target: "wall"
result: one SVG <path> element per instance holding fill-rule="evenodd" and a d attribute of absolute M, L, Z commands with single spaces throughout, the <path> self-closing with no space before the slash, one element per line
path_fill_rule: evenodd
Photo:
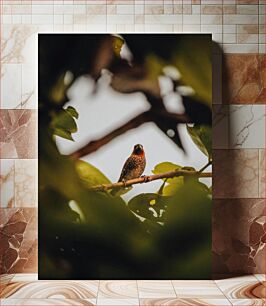
<path fill-rule="evenodd" d="M 264 55 L 265 49 L 265 9 L 264 0 L 75 0 L 46 1 L 28 0 L 13 1 L 3 0 L 1 4 L 1 103 L 0 118 L 1 194 L 0 209 L 1 213 L 0 232 L 1 245 L 0 256 L 2 273 L 29 272 L 37 272 L 37 153 L 36 73 L 37 55 L 36 51 L 37 33 L 45 32 L 178 32 L 212 33 L 216 44 L 213 49 L 214 123 L 214 158 L 213 173 L 214 177 L 213 242 L 213 274 L 256 273 L 265 273 L 265 245 L 266 241 L 265 226 L 265 105 Z"/>

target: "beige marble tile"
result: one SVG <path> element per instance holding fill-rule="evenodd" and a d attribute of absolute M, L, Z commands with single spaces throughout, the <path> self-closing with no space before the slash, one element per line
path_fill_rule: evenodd
<path fill-rule="evenodd" d="M 263 283 L 266 282 L 266 275 L 264 274 L 254 274 L 254 275 L 257 279 L 258 280 Z"/>
<path fill-rule="evenodd" d="M 248 33 L 238 33 L 237 36 L 237 43 L 240 44 L 249 44 L 249 43 L 253 44 L 257 44 L 259 41 L 259 36 L 256 32 L 256 34 Z"/>
<path fill-rule="evenodd" d="M 15 199 L 14 194 L 15 190 L 14 186 L 15 178 L 15 171 L 14 173 L 15 165 L 14 160 L 10 160 L 9 159 L 5 160 L 0 160 L 0 196 L 1 194 L 0 203 L 0 207 L 14 207 L 14 201 Z"/>
<path fill-rule="evenodd" d="M 97 301 L 97 305 L 109 305 L 120 306 L 118 305 L 125 306 L 139 306 L 139 300 L 137 298 L 135 299 L 121 298 L 123 299 L 114 298 L 110 299 L 106 299 L 98 298 Z"/>
<path fill-rule="evenodd" d="M 36 273 L 19 273 L 15 274 L 12 280 L 14 282 L 33 282 L 38 280 L 38 274 Z"/>
<path fill-rule="evenodd" d="M 32 159 L 27 160 L 16 160 L 15 163 L 15 207 L 37 207 L 37 175 L 38 177 L 37 168 L 37 160 L 30 160 Z"/>
<path fill-rule="evenodd" d="M 98 296 L 99 299 L 103 299 L 118 298 L 118 299 L 123 298 L 136 298 L 138 297 L 137 286 L 137 282 L 133 280 L 133 281 L 129 280 L 121 281 L 117 281 L 113 280 L 115 281 L 100 281 Z"/>
<path fill-rule="evenodd" d="M 237 14 L 240 14 L 257 15 L 259 11 L 259 9 L 258 5 L 253 5 L 247 4 L 249 5 L 237 5 Z"/>
<path fill-rule="evenodd" d="M 229 301 L 226 299 L 210 299 L 206 298 L 202 299 L 170 299 L 163 298 L 157 299 L 153 298 L 155 299 L 140 299 L 140 306 L 164 306 L 162 305 L 169 306 L 188 306 L 186 305 L 194 306 L 198 306 L 196 305 L 203 306 L 214 306 L 218 305 L 223 306 L 231 305 Z"/>
<path fill-rule="evenodd" d="M 1 53 L 1 59 L 3 63 L 24 63 L 36 59 L 35 54 L 36 48 L 35 50 L 34 46 L 36 42 L 38 27 L 27 24 L 23 25 L 14 25 L 10 24 L 4 26 L 2 30 Z"/>
<path fill-rule="evenodd" d="M 229 105 L 229 145 L 231 149 L 238 148 L 248 149 L 255 148 L 265 148 L 265 105 Z"/>
<path fill-rule="evenodd" d="M 21 86 L 22 86 L 21 75 L 21 64 L 12 64 L 14 63 L 8 64 L 5 63 L 1 65 L 1 108 L 9 109 L 16 108 L 21 104 L 22 95 L 22 91 Z"/>
<path fill-rule="evenodd" d="M 231 54 L 241 54 L 258 53 L 259 51 L 259 49 L 257 44 L 228 44 L 224 43 L 223 45 L 223 49 L 224 53 Z"/>
<path fill-rule="evenodd" d="M 2 299 L 1 301 L 1 305 L 6 305 L 13 306 L 17 305 L 24 306 L 51 306 L 49 305 L 67 306 L 67 305 L 71 306 L 75 305 L 76 306 L 89 306 L 96 305 L 96 299 L 68 299 L 52 299 L 48 298 L 50 299 Z"/>
<path fill-rule="evenodd" d="M 172 284 L 171 281 L 166 281 L 168 280 L 163 281 L 159 281 L 153 280 L 155 281 L 150 280 L 144 281 L 146 280 L 139 280 L 141 281 L 137 281 L 138 285 L 139 298 L 171 298 L 176 297 L 176 293 L 175 292 Z"/>
<path fill-rule="evenodd" d="M 266 300 L 262 299 L 230 299 L 230 301 L 233 306 L 235 305 L 239 305 L 254 306 L 252 305 L 256 306 L 256 305 L 260 306 L 264 306 L 266 302 Z"/>
<path fill-rule="evenodd" d="M 237 32 L 241 34 L 255 34 L 259 33 L 259 29 L 258 25 L 237 25 Z"/>
<path fill-rule="evenodd" d="M 23 282 L 14 282 L 12 281 L 6 286 L 2 292 L 2 298 L 21 299 L 86 299 L 95 298 L 97 295 L 99 281 L 45 281 Z"/>
<path fill-rule="evenodd" d="M 36 74 L 37 72 L 34 64 L 30 63 L 24 63 L 26 64 L 22 64 L 22 69 L 21 74 L 22 72 L 21 79 L 21 101 L 20 108 L 33 109 L 37 109 L 37 105 L 36 90 L 37 86 L 36 81 Z"/>
<path fill-rule="evenodd" d="M 197 280 L 199 281 L 193 280 L 185 281 L 179 280 L 181 281 L 172 281 L 176 294 L 178 298 L 207 298 L 205 297 L 216 299 L 223 299 L 224 297 L 223 293 L 221 291 L 216 285 L 214 281 L 210 280 Z"/>

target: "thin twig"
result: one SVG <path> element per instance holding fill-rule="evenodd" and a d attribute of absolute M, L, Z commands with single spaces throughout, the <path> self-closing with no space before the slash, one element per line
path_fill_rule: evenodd
<path fill-rule="evenodd" d="M 204 171 L 206 168 L 212 164 L 212 162 L 210 159 L 207 164 L 202 167 L 199 171 L 200 173 Z"/>
<path fill-rule="evenodd" d="M 211 172 L 207 172 L 203 173 L 195 171 L 179 170 L 175 171 L 172 171 L 164 173 L 147 176 L 145 176 L 138 178 L 133 179 L 123 182 L 119 182 L 111 184 L 104 184 L 91 187 L 90 189 L 97 191 L 106 191 L 106 190 L 118 188 L 123 187 L 128 187 L 133 185 L 142 183 L 146 183 L 157 180 L 167 178 L 172 178 L 182 176 L 195 176 L 200 178 L 207 177 L 212 177 L 212 173 Z"/>

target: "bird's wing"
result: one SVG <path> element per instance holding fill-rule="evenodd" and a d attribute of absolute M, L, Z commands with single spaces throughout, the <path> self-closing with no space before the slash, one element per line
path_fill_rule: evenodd
<path fill-rule="evenodd" d="M 133 158 L 129 157 L 126 161 L 122 169 L 118 182 L 122 181 L 129 172 L 135 168 L 135 162 Z"/>

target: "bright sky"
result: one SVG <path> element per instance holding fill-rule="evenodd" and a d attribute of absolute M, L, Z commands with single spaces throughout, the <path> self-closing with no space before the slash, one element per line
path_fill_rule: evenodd
<path fill-rule="evenodd" d="M 57 137 L 57 143 L 61 152 L 65 154 L 71 153 L 88 142 L 99 138 L 103 136 L 143 111 L 147 110 L 149 106 L 145 98 L 141 93 L 127 94 L 122 94 L 115 91 L 108 85 L 108 77 L 104 76 L 101 80 L 97 92 L 93 92 L 92 80 L 88 78 L 83 77 L 77 81 L 69 91 L 70 102 L 68 104 L 76 108 L 79 114 L 77 122 L 78 128 L 78 132 L 73 134 L 74 142 Z M 147 163 L 145 171 L 146 175 L 152 174 L 152 170 L 158 163 L 169 161 L 184 166 L 192 166 L 198 169 L 207 163 L 207 157 L 201 153 L 191 140 L 184 125 L 180 126 L 179 131 L 187 153 L 186 155 L 163 133 L 152 123 L 147 123 L 118 137 L 97 151 L 87 156 L 84 156 L 82 159 L 92 164 L 102 171 L 112 182 L 116 182 L 119 176 L 124 163 L 127 158 L 131 153 L 134 145 L 138 143 L 143 144 L 146 155 Z M 162 182 L 160 181 L 155 181 L 150 183 L 137 185 L 123 197 L 127 200 L 140 193 L 147 192 L 154 192 L 158 190 Z M 183 108 L 179 98 L 179 103 L 177 97 L 169 96 L 165 99 L 166 106 L 173 111 L 182 112 Z M 167 79 L 161 81 L 161 86 L 162 90 L 167 91 Z M 204 179 L 210 185 L 210 179 Z"/>

